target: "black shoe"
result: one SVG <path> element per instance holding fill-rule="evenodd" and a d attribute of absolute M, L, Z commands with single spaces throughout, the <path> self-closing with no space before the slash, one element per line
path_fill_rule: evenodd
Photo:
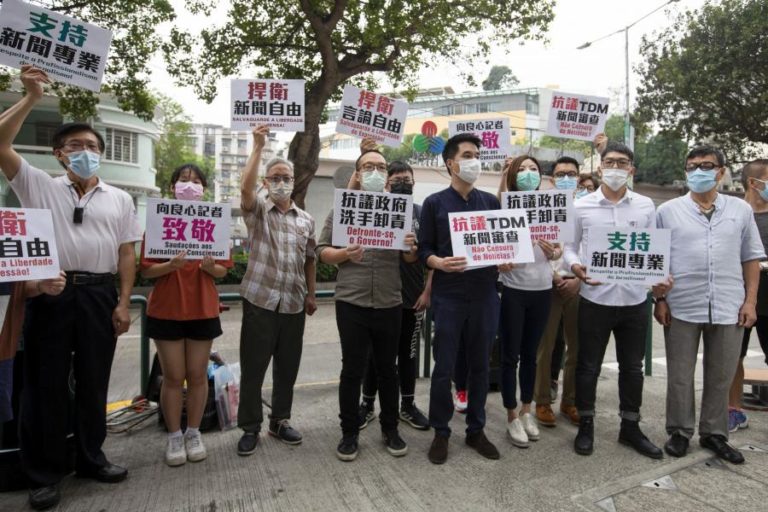
<path fill-rule="evenodd" d="M 368 406 L 364 401 L 360 406 L 358 414 L 359 420 L 359 429 L 361 430 L 368 426 L 368 424 L 376 418 L 376 415 L 373 409 L 373 406 Z"/>
<path fill-rule="evenodd" d="M 574 442 L 574 448 L 577 454 L 584 455 L 590 455 L 593 453 L 594 443 L 594 418 L 591 416 L 581 416 L 580 419 L 578 432 Z"/>
<path fill-rule="evenodd" d="M 402 406 L 399 415 L 400 420 L 405 422 L 417 430 L 428 430 L 430 427 L 429 422 L 425 415 L 417 408 L 415 404 L 411 403 L 412 404 Z"/>
<path fill-rule="evenodd" d="M 681 457 L 686 456 L 689 445 L 689 439 L 681 434 L 676 432 L 677 433 L 672 434 L 664 446 L 666 453 L 675 457 Z"/>
<path fill-rule="evenodd" d="M 446 462 L 448 449 L 448 437 L 445 436 L 435 435 L 434 439 L 428 452 L 428 459 L 434 464 L 442 464 Z"/>
<path fill-rule="evenodd" d="M 495 446 L 487 438 L 482 430 L 467 435 L 465 440 L 466 444 L 473 448 L 484 457 L 489 459 L 496 460 L 500 458 L 500 454 Z"/>
<path fill-rule="evenodd" d="M 652 443 L 642 432 L 639 427 L 639 422 L 635 421 L 622 420 L 618 441 L 622 444 L 629 446 L 642 455 L 655 459 L 659 459 L 663 458 L 663 454 L 662 450 Z"/>
<path fill-rule="evenodd" d="M 343 461 L 353 461 L 358 455 L 358 435 L 350 435 L 348 436 L 344 436 L 337 447 L 336 454 L 337 458 Z"/>
<path fill-rule="evenodd" d="M 60 494 L 57 485 L 51 485 L 30 490 L 29 495 L 29 503 L 32 508 L 36 510 L 45 510 L 56 506 L 60 500 Z"/>
<path fill-rule="evenodd" d="M 288 419 L 283 419 L 281 420 L 271 420 L 269 427 L 269 434 L 280 439 L 283 442 L 290 445 L 297 445 L 302 443 L 302 435 L 290 425 Z"/>
<path fill-rule="evenodd" d="M 109 463 L 95 470 L 81 471 L 77 471 L 77 476 L 83 478 L 88 478 L 105 483 L 117 483 L 125 480 L 128 474 L 128 470 L 120 466 Z"/>
<path fill-rule="evenodd" d="M 704 448 L 711 450 L 720 458 L 734 464 L 742 464 L 745 460 L 741 452 L 734 448 L 729 444 L 724 436 L 720 435 L 709 435 L 700 437 L 700 445 Z"/>
<path fill-rule="evenodd" d="M 247 456 L 253 454 L 256 450 L 257 445 L 259 440 L 259 432 L 244 432 L 238 443 L 237 447 L 237 451 L 238 455 L 243 456 Z"/>
<path fill-rule="evenodd" d="M 407 445 L 403 439 L 399 435 L 398 430 L 393 430 L 389 432 L 383 432 L 383 437 L 386 448 L 389 453 L 395 457 L 399 457 L 403 456 L 407 453 L 408 449 Z"/>

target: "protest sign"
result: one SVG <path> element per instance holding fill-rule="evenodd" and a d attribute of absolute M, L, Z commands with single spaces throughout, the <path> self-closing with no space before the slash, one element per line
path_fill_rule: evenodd
<path fill-rule="evenodd" d="M 0 281 L 5 282 L 54 278 L 59 275 L 60 269 L 53 224 L 50 210 L 34 209 L 0 208 Z"/>
<path fill-rule="evenodd" d="M 669 274 L 671 231 L 667 229 L 620 227 L 590 227 L 587 233 L 586 256 L 587 276 L 593 280 L 608 284 L 632 284 L 640 286 L 652 286 L 666 279 Z"/>
<path fill-rule="evenodd" d="M 250 131 L 258 125 L 263 124 L 275 131 L 302 132 L 305 128 L 305 81 L 296 79 L 284 80 L 260 79 L 233 79 L 231 83 L 231 129 L 237 131 Z"/>
<path fill-rule="evenodd" d="M 113 32 L 42 7 L 17 0 L 4 0 L 0 12 L 0 63 L 17 68 L 24 64 L 31 64 L 47 72 L 51 79 L 84 88 L 99 93 Z"/>
<path fill-rule="evenodd" d="M 230 250 L 231 208 L 230 204 L 220 204 L 205 202 L 150 198 L 147 201 L 147 218 L 144 257 L 156 259 L 171 259 L 182 251 L 187 250 L 186 259 L 203 259 L 207 254 L 217 259 L 228 259 Z"/>
<path fill-rule="evenodd" d="M 370 192 L 352 190 L 336 189 L 334 201 L 332 241 L 334 246 L 343 247 L 354 244 L 358 244 L 365 248 L 409 250 L 404 241 L 405 235 L 412 231 L 413 211 L 413 199 L 411 195 Z"/>
<path fill-rule="evenodd" d="M 478 268 L 507 263 L 525 263 L 534 261 L 534 257 L 530 231 L 526 221 L 526 211 L 519 209 L 497 210 L 448 213 L 453 256 L 467 257 L 467 268 Z"/>
<path fill-rule="evenodd" d="M 546 134 L 562 138 L 582 140 L 591 142 L 597 134 L 603 132 L 608 116 L 609 99 L 607 98 L 566 93 L 555 91 L 552 97 L 552 104 L 549 112 L 548 125 Z"/>
<path fill-rule="evenodd" d="M 399 147 L 403 136 L 408 107 L 408 103 L 402 100 L 394 99 L 349 85 L 346 85 L 344 89 L 339 118 L 336 123 L 336 132 L 363 138 L 371 138 L 377 142 L 388 146 Z"/>
<path fill-rule="evenodd" d="M 496 118 L 492 119 L 488 119 L 464 121 L 449 121 L 449 138 L 460 133 L 474 133 L 482 142 L 479 159 L 484 162 L 490 162 L 503 161 L 508 157 L 512 155 L 512 147 L 510 137 L 510 129 L 509 118 Z"/>
<path fill-rule="evenodd" d="M 526 221 L 534 240 L 544 240 L 550 242 L 568 243 L 574 240 L 574 218 L 573 191 L 569 190 L 554 190 L 515 192 L 508 192 L 502 193 L 501 202 L 502 208 L 511 209 L 525 209 Z"/>

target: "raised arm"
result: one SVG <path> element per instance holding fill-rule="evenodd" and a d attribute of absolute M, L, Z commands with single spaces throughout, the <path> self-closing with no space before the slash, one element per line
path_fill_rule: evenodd
<path fill-rule="evenodd" d="M 252 132 L 254 141 L 253 148 L 242 173 L 241 186 L 241 208 L 245 211 L 253 211 L 256 200 L 256 187 L 258 180 L 258 174 L 261 161 L 261 155 L 266 142 L 266 137 L 269 132 L 269 127 L 262 125 L 258 125 Z"/>

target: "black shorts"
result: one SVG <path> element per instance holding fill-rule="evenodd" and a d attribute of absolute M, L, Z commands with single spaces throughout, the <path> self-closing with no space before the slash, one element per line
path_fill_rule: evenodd
<path fill-rule="evenodd" d="M 179 340 L 184 338 L 195 340 L 211 340 L 223 334 L 219 317 L 205 319 L 181 321 L 160 319 L 149 316 L 147 318 L 147 335 L 156 340 Z"/>

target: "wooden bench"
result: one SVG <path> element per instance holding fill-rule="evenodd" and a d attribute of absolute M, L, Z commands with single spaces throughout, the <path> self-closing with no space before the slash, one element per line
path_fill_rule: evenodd
<path fill-rule="evenodd" d="M 752 385 L 752 392 L 744 394 L 743 399 L 744 407 L 748 409 L 759 410 L 768 410 L 768 368 L 753 369 L 751 368 L 745 368 L 744 373 L 744 385 Z"/>

